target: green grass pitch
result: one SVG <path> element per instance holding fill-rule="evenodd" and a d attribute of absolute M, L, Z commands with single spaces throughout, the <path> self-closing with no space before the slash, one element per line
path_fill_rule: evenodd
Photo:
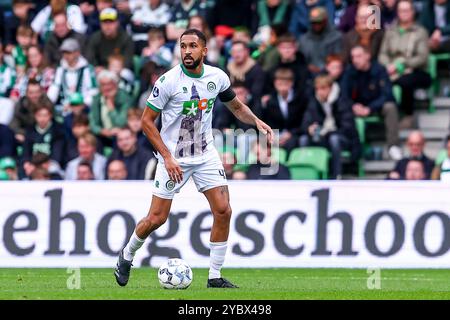
<path fill-rule="evenodd" d="M 245 300 L 300 299 L 450 299 L 450 270 L 435 269 L 381 270 L 381 288 L 369 290 L 367 286 L 368 272 L 364 269 L 245 269 L 224 269 L 222 275 L 241 287 L 237 289 L 206 289 L 207 269 L 193 269 L 194 279 L 192 284 L 187 290 L 167 290 L 160 287 L 157 278 L 157 270 L 150 268 L 133 268 L 128 286 L 122 288 L 116 284 L 113 274 L 113 269 L 81 269 L 81 288 L 73 290 L 67 289 L 67 281 L 70 276 L 65 269 L 14 269 L 0 269 L 0 299 L 115 299 L 127 299 L 204 300 L 208 299 L 219 300 L 241 299 Z"/>

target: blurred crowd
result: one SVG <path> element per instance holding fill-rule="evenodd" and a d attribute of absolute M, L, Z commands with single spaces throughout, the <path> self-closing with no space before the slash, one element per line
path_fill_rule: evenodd
<path fill-rule="evenodd" d="M 343 172 L 343 151 L 348 152 L 347 160 L 356 168 L 364 148 L 354 120 L 375 117 L 383 124 L 387 156 L 397 163 L 387 178 L 412 180 L 443 179 L 450 173 L 450 141 L 444 136 L 448 152 L 438 166 L 424 154 L 425 139 L 420 131 L 414 130 L 408 138 L 406 155 L 399 139 L 399 130 L 417 128 L 414 119 L 416 90 L 429 88 L 432 82 L 427 63 L 431 54 L 450 53 L 450 0 L 411 1 L 407 0 L 150 0 L 39 0 L 2 0 L 0 7 L 0 180 L 133 180 L 152 179 L 157 161 L 152 148 L 143 133 L 140 121 L 145 103 L 156 80 L 165 72 L 180 62 L 179 37 L 186 28 L 200 29 L 208 39 L 208 52 L 206 63 L 221 68 L 229 75 L 235 93 L 259 117 L 279 132 L 279 146 L 289 155 L 292 150 L 309 146 L 322 146 L 330 151 L 330 178 L 340 179 Z M 236 166 L 236 150 L 220 150 L 229 179 L 291 179 L 290 172 L 283 163 L 274 174 L 261 175 L 262 160 L 249 166 Z M 219 100 L 214 107 L 213 127 L 227 135 L 232 128 L 246 130 L 250 127 L 236 120 Z M 256 143 L 251 143 L 247 151 L 259 159 L 266 151 Z M 394 86 L 400 90 L 400 95 L 394 95 Z"/>

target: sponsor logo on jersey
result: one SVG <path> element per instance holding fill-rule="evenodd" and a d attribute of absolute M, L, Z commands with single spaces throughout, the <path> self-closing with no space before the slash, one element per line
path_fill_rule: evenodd
<path fill-rule="evenodd" d="M 189 116 L 193 116 L 197 114 L 198 110 L 205 110 L 206 113 L 209 113 L 213 107 L 214 106 L 215 98 L 212 98 L 208 100 L 209 99 L 194 100 L 186 101 L 183 103 L 183 107 L 182 114 L 185 115 Z"/>

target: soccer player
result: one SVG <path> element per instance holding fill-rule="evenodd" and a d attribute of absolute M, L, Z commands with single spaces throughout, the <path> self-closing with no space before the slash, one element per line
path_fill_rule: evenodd
<path fill-rule="evenodd" d="M 155 84 L 142 117 L 142 126 L 146 136 L 158 152 L 158 163 L 155 175 L 152 200 L 148 215 L 139 222 L 128 243 L 120 253 L 115 271 L 116 282 L 123 287 L 128 283 L 133 258 L 136 252 L 143 244 L 147 237 L 167 220 L 174 194 L 178 192 L 192 175 L 198 191 L 204 194 L 208 201 L 213 215 L 213 223 L 210 236 L 210 266 L 207 287 L 222 288 L 235 288 L 238 287 L 221 276 L 221 269 L 225 259 L 231 214 L 228 188 L 223 166 L 213 143 L 212 126 L 212 109 L 217 96 L 238 119 L 245 123 L 256 126 L 259 131 L 266 135 L 268 143 L 272 143 L 273 135 L 272 129 L 254 115 L 250 109 L 237 98 L 231 87 L 229 77 L 221 70 L 203 63 L 208 51 L 204 34 L 198 30 L 188 29 L 180 36 L 180 44 L 182 63 L 162 75 Z M 154 122 L 162 113 L 162 127 L 160 133 Z"/>

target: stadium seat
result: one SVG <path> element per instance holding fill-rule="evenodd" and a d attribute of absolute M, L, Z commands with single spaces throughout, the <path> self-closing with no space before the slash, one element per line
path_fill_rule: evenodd
<path fill-rule="evenodd" d="M 446 149 L 442 149 L 444 150 L 440 150 L 435 160 L 435 164 L 436 166 L 440 166 L 444 161 L 447 158 L 448 154 Z"/>
<path fill-rule="evenodd" d="M 8 175 L 4 170 L 0 170 L 0 181 L 4 181 L 9 180 L 9 176 Z"/>
<path fill-rule="evenodd" d="M 277 161 L 277 162 L 284 165 L 287 163 L 287 151 L 283 148 L 272 148 L 272 157 L 278 160 Z"/>
<path fill-rule="evenodd" d="M 300 165 L 293 167 L 289 167 L 290 174 L 292 180 L 319 180 L 320 178 L 320 173 L 316 168 L 306 165 Z"/>
<path fill-rule="evenodd" d="M 429 106 L 429 112 L 431 113 L 437 111 L 434 103 L 434 99 L 435 95 L 439 94 L 440 88 L 440 82 L 438 76 L 438 62 L 441 61 L 450 60 L 450 53 L 443 53 L 439 54 L 430 54 L 428 60 L 428 71 L 432 81 L 429 91 L 429 97 L 430 101 Z"/>
<path fill-rule="evenodd" d="M 303 147 L 301 148 L 296 148 L 291 151 L 287 164 L 290 169 L 295 168 L 302 168 L 306 167 L 315 168 L 319 173 L 321 179 L 327 179 L 329 170 L 329 161 L 330 155 L 327 149 L 322 147 Z"/>

